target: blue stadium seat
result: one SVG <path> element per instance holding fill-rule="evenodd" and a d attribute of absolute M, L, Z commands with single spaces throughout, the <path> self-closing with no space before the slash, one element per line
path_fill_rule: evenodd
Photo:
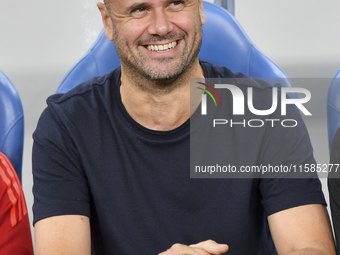
<path fill-rule="evenodd" d="M 328 132 L 329 150 L 331 151 L 333 141 L 335 134 L 337 130 L 340 126 L 340 69 L 338 69 L 330 85 L 328 90 L 327 105 L 327 110 L 328 128 Z"/>
<path fill-rule="evenodd" d="M 11 82 L 4 73 L 0 71 L 0 151 L 4 153 L 11 162 L 13 166 L 17 173 L 21 182 L 22 160 L 23 153 L 24 131 L 24 116 L 22 104 L 19 95 L 17 91 Z"/>
<path fill-rule="evenodd" d="M 229 67 L 233 71 L 241 72 L 251 77 L 266 78 L 288 78 L 286 79 L 271 79 L 267 81 L 273 85 L 279 81 L 283 87 L 293 87 L 286 74 L 272 61 L 259 50 L 251 41 L 236 19 L 225 9 L 209 2 L 204 2 L 204 10 L 206 17 L 206 23 L 203 27 L 203 41 L 199 57 L 212 63 Z M 113 42 L 109 41 L 105 36 L 104 28 L 91 48 L 83 57 L 68 73 L 64 78 L 57 90 L 58 93 L 63 93 L 69 90 L 75 86 L 95 76 L 100 76 L 108 73 L 120 65 L 120 62 Z"/>

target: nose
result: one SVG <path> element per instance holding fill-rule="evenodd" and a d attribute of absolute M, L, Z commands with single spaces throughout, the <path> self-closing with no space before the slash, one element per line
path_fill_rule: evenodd
<path fill-rule="evenodd" d="M 165 36 L 167 34 L 173 29 L 173 25 L 169 19 L 169 17 L 165 10 L 163 9 L 155 9 L 152 16 L 151 21 L 151 23 L 148 29 L 148 32 L 153 35 Z"/>

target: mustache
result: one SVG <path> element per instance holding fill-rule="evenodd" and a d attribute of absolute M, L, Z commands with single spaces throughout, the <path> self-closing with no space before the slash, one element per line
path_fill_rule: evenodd
<path fill-rule="evenodd" d="M 155 35 L 151 35 L 143 37 L 138 40 L 138 44 L 141 45 L 149 44 L 154 43 L 159 43 L 163 41 L 176 40 L 178 40 L 184 37 L 186 33 L 182 32 L 171 32 L 164 36 Z"/>

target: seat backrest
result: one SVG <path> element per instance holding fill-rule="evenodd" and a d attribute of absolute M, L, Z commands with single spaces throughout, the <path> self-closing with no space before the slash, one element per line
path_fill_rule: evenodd
<path fill-rule="evenodd" d="M 337 130 L 340 126 L 340 68 L 339 68 L 334 77 L 330 85 L 328 90 L 327 103 L 327 115 L 328 135 L 329 147 L 330 151 L 331 151 L 333 140 Z"/>
<path fill-rule="evenodd" d="M 0 151 L 4 153 L 11 162 L 18 175 L 18 176 L 21 181 L 22 159 L 23 153 L 24 131 L 24 117 L 22 104 L 19 95 L 17 91 L 13 85 L 3 72 L 0 71 Z"/>
<path fill-rule="evenodd" d="M 286 74 L 272 61 L 259 50 L 251 41 L 235 18 L 225 9 L 219 6 L 209 2 L 204 2 L 204 10 L 206 17 L 206 23 L 203 27 L 203 40 L 201 49 L 199 55 L 200 59 L 206 60 L 214 64 L 226 66 L 233 71 L 241 72 L 251 77 L 266 78 L 288 78 L 286 79 L 271 79 L 267 81 L 273 85 L 279 81 L 283 87 L 293 87 Z M 100 76 L 108 73 L 120 65 L 120 62 L 113 42 L 109 41 L 105 36 L 104 28 L 91 48 L 83 57 L 68 73 L 64 78 L 57 90 L 58 93 L 63 93 L 69 90 L 75 86 L 95 76 Z"/>

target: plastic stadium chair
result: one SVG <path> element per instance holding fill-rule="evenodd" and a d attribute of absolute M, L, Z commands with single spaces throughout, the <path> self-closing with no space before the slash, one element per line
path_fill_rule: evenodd
<path fill-rule="evenodd" d="M 219 6 L 209 2 L 204 2 L 204 10 L 206 17 L 206 23 L 203 27 L 203 41 L 199 57 L 214 64 L 227 66 L 233 71 L 241 72 L 251 77 L 266 78 L 288 78 L 286 74 L 272 61 L 259 50 L 252 42 L 241 27 L 237 20 L 225 9 Z M 113 42 L 110 42 L 105 36 L 105 32 L 103 29 L 98 38 L 89 51 L 83 57 L 69 72 L 64 78 L 57 90 L 57 94 L 66 92 L 75 86 L 95 76 L 100 76 L 108 73 L 120 65 L 119 59 Z M 267 80 L 273 85 L 279 81 L 283 87 L 292 87 L 290 79 L 282 79 L 276 80 Z"/>
<path fill-rule="evenodd" d="M 24 117 L 22 104 L 19 95 L 17 91 L 13 85 L 3 72 L 0 71 L 0 151 L 4 153 L 11 162 L 21 182 L 22 158 L 23 153 L 24 125 Z"/>
<path fill-rule="evenodd" d="M 338 69 L 328 89 L 327 106 L 328 131 L 329 151 L 331 151 L 333 140 L 337 130 L 340 126 L 340 69 Z"/>

